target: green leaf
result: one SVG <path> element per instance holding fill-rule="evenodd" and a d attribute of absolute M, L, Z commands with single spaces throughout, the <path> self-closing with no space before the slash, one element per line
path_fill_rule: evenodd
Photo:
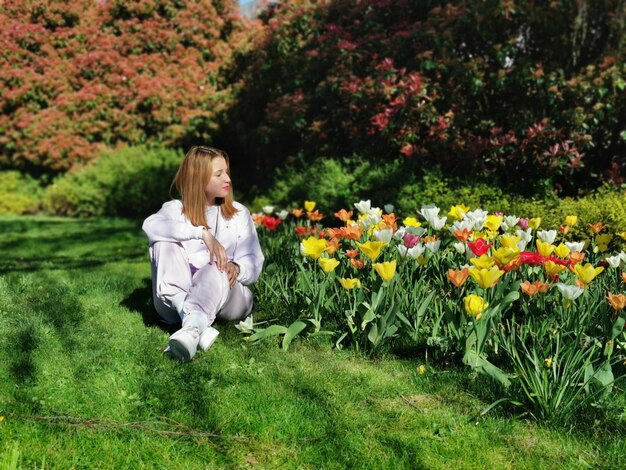
<path fill-rule="evenodd" d="M 463 358 L 463 362 L 476 370 L 480 373 L 482 373 L 492 378 L 497 381 L 505 387 L 508 388 L 510 385 L 509 375 L 472 350 L 468 350 Z"/>
<path fill-rule="evenodd" d="M 258 330 L 252 335 L 247 339 L 250 341 L 256 341 L 261 340 L 267 338 L 271 336 L 276 336 L 281 334 L 285 334 L 287 331 L 287 327 L 280 325 L 273 325 L 265 329 Z"/>
<path fill-rule="evenodd" d="M 287 350 L 290 344 L 296 336 L 306 328 L 307 324 L 301 320 L 297 320 L 291 324 L 287 329 L 283 338 L 282 347 L 285 350 Z"/>
<path fill-rule="evenodd" d="M 615 322 L 612 328 L 611 336 L 611 340 L 613 341 L 621 334 L 624 329 L 625 322 L 626 322 L 625 318 L 624 318 L 620 316 Z"/>

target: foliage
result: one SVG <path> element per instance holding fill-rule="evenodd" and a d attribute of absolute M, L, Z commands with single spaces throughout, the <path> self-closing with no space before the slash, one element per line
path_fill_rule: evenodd
<path fill-rule="evenodd" d="M 60 176 L 47 187 L 43 199 L 43 207 L 49 214 L 84 217 L 108 215 L 113 216 L 143 218 L 157 210 L 163 202 L 169 199 L 169 186 L 182 160 L 182 156 L 179 152 L 162 148 L 136 147 L 129 147 L 104 153 L 97 159 L 80 170 Z"/>
<path fill-rule="evenodd" d="M 229 103 L 228 92 L 219 92 L 218 69 L 230 60 L 232 49 L 241 48 L 247 34 L 236 14 L 237 3 L 233 0 L 188 0 L 173 2 L 161 0 L 113 1 L 9 1 L 0 4 L 0 82 L 3 92 L 0 98 L 0 164 L 14 168 L 23 168 L 36 173 L 57 173 L 80 165 L 96 157 L 102 149 L 113 148 L 119 143 L 140 144 L 157 141 L 172 146 L 185 144 L 190 140 L 208 142 L 216 124 L 216 113 Z"/>
<path fill-rule="evenodd" d="M 13 214 L 17 215 L 22 214 L 29 214 L 36 213 L 39 209 L 42 190 L 40 184 L 31 177 L 16 171 L 1 171 L 0 176 L 0 205 L 0 215 Z"/>
<path fill-rule="evenodd" d="M 570 195 L 601 180 L 621 183 L 623 176 L 625 145 L 620 117 L 624 111 L 626 91 L 624 48 L 623 2 L 616 0 L 596 2 L 442 2 L 374 0 L 319 1 L 301 0 L 286 3 L 264 16 L 264 28 L 254 47 L 239 55 L 234 68 L 225 75 L 238 85 L 236 99 L 220 130 L 220 140 L 246 158 L 250 168 L 278 168 L 291 157 L 301 153 L 308 163 L 325 156 L 336 157 L 357 154 L 380 165 L 400 156 L 417 161 L 419 169 L 439 164 L 446 174 L 496 174 L 500 180 L 529 193 L 546 186 Z"/>

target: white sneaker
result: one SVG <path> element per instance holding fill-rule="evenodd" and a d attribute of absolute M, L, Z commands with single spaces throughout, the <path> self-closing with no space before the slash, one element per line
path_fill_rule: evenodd
<path fill-rule="evenodd" d="M 235 328 L 242 332 L 252 332 L 253 330 L 253 317 L 251 313 L 250 315 L 236 325 Z"/>
<path fill-rule="evenodd" d="M 211 326 L 208 326 L 200 335 L 199 339 L 198 348 L 204 351 L 208 350 L 214 343 L 220 332 Z"/>
<path fill-rule="evenodd" d="M 169 347 L 165 350 L 171 356 L 184 362 L 191 360 L 196 353 L 198 346 L 200 336 L 197 327 L 185 327 L 177 331 L 170 336 L 168 341 Z"/>

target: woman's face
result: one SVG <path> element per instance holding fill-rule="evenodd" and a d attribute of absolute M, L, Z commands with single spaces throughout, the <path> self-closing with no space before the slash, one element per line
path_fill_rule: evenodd
<path fill-rule="evenodd" d="M 215 198 L 223 198 L 227 196 L 231 187 L 231 180 L 227 172 L 227 165 L 225 159 L 222 157 L 216 157 L 211 160 L 212 166 L 212 173 L 211 178 L 205 189 L 205 193 L 209 204 L 215 204 Z"/>

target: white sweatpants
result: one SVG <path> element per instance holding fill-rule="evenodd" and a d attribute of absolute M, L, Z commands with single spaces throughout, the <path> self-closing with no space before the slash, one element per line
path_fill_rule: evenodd
<path fill-rule="evenodd" d="M 150 254 L 152 273 L 153 299 L 156 310 L 166 324 L 179 324 L 189 314 L 201 312 L 205 315 L 209 327 L 217 318 L 229 321 L 243 320 L 250 314 L 253 304 L 251 290 L 237 281 L 231 289 L 226 273 L 218 270 L 215 262 L 196 270 L 189 263 L 187 253 L 180 243 L 156 242 L 150 248 Z"/>

